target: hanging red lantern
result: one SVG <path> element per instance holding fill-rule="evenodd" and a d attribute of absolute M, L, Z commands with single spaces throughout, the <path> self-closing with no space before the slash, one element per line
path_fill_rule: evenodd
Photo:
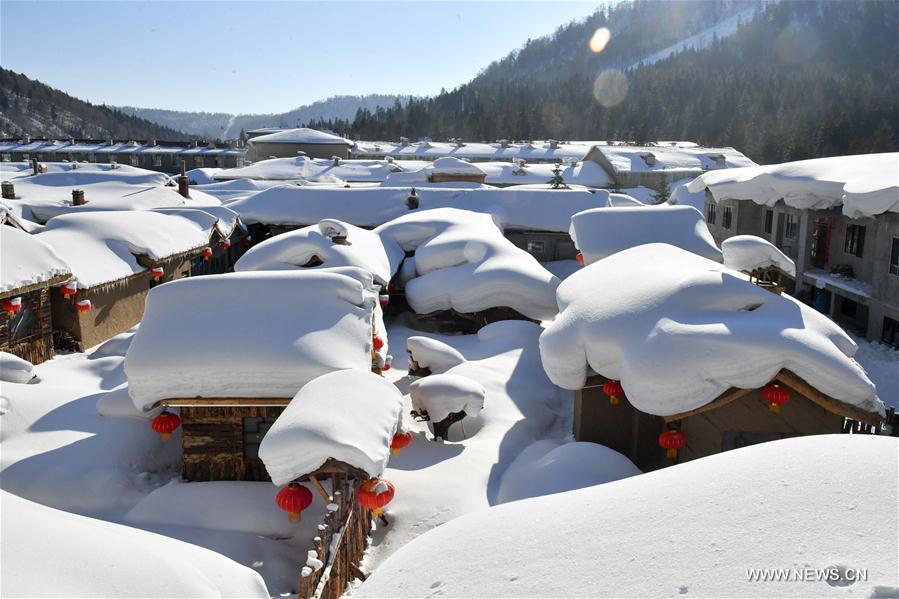
<path fill-rule="evenodd" d="M 159 266 L 151 268 L 150 273 L 153 280 L 157 282 L 164 276 L 165 272 L 163 267 L 157 267 Z"/>
<path fill-rule="evenodd" d="M 603 392 L 609 397 L 610 405 L 619 405 L 620 399 L 624 394 L 624 392 L 620 381 L 616 380 L 607 380 L 603 386 Z"/>
<path fill-rule="evenodd" d="M 63 294 L 64 299 L 68 299 L 72 296 L 77 292 L 77 282 L 73 280 L 65 283 L 61 286 L 61 290 Z"/>
<path fill-rule="evenodd" d="M 660 434 L 658 440 L 660 446 L 665 449 L 667 457 L 671 459 L 676 459 L 678 450 L 686 446 L 687 442 L 687 437 L 684 433 L 676 429 L 669 429 Z"/>
<path fill-rule="evenodd" d="M 16 297 L 14 298 L 7 298 L 3 300 L 3 308 L 7 313 L 10 318 L 20 311 L 22 306 L 22 297 Z"/>
<path fill-rule="evenodd" d="M 393 436 L 391 443 L 391 453 L 394 455 L 399 455 L 402 449 L 410 445 L 413 439 L 413 435 L 411 431 L 397 431 Z"/>
<path fill-rule="evenodd" d="M 381 307 L 383 308 L 388 306 L 389 302 L 389 295 L 387 294 L 382 294 L 380 295 L 379 296 L 379 302 Z"/>
<path fill-rule="evenodd" d="M 770 412 L 779 413 L 781 405 L 787 403 L 790 399 L 790 394 L 788 389 L 776 383 L 771 383 L 762 388 L 762 398 L 768 403 Z"/>
<path fill-rule="evenodd" d="M 85 312 L 91 310 L 91 301 L 87 299 L 76 302 L 75 307 L 77 311 L 81 312 Z"/>
<path fill-rule="evenodd" d="M 585 264 L 583 253 L 579 252 L 576 255 L 576 259 L 578 263 L 580 266 L 584 266 Z"/>
<path fill-rule="evenodd" d="M 395 491 L 394 485 L 385 479 L 373 478 L 362 483 L 357 494 L 357 499 L 360 505 L 365 508 L 373 511 L 375 516 L 381 516 L 384 507 L 393 499 Z"/>
<path fill-rule="evenodd" d="M 155 432 L 159 433 L 162 440 L 166 442 L 170 440 L 173 432 L 180 426 L 181 420 L 179 416 L 165 410 L 151 420 L 151 426 Z"/>
<path fill-rule="evenodd" d="M 201 254 L 205 260 L 203 261 L 207 261 L 212 257 L 213 253 L 211 249 L 212 248 L 207 247 L 202 250 Z"/>
<path fill-rule="evenodd" d="M 382 372 L 384 372 L 389 371 L 392 367 L 392 356 L 387 356 L 387 357 L 382 368 L 381 367 Z"/>
<path fill-rule="evenodd" d="M 373 347 L 375 351 L 378 351 L 383 348 L 384 344 L 383 340 L 378 336 L 373 336 L 372 343 L 373 341 Z"/>
<path fill-rule="evenodd" d="M 220 242 L 220 246 L 221 248 L 226 250 L 230 248 L 231 246 L 231 242 L 229 239 L 225 239 Z"/>
<path fill-rule="evenodd" d="M 288 520 L 291 522 L 298 522 L 301 518 L 301 512 L 312 504 L 313 494 L 305 487 L 295 482 L 292 482 L 278 492 L 275 499 L 276 503 L 280 509 L 288 513 Z"/>

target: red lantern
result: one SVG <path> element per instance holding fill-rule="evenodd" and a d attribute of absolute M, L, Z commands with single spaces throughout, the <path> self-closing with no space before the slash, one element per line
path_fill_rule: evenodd
<path fill-rule="evenodd" d="M 17 297 L 13 298 L 8 298 L 3 300 L 3 308 L 7 313 L 8 316 L 11 317 L 21 310 L 22 302 L 21 297 Z"/>
<path fill-rule="evenodd" d="M 225 239 L 220 242 L 220 246 L 221 248 L 226 250 L 230 248 L 231 246 L 231 242 L 229 239 Z"/>
<path fill-rule="evenodd" d="M 378 478 L 373 478 L 366 481 L 361 484 L 357 495 L 357 499 L 360 505 L 365 508 L 373 511 L 375 516 L 381 516 L 384 507 L 393 499 L 395 491 L 393 484 L 386 480 Z"/>
<path fill-rule="evenodd" d="M 383 308 L 389 305 L 389 295 L 387 294 L 382 294 L 380 295 L 379 296 L 379 302 L 381 307 Z"/>
<path fill-rule="evenodd" d="M 676 459 L 678 450 L 686 446 L 687 442 L 687 437 L 684 433 L 676 429 L 669 429 L 660 434 L 658 440 L 660 446 L 665 449 L 667 457 L 671 459 Z"/>
<path fill-rule="evenodd" d="M 603 391 L 609 398 L 611 405 L 619 405 L 620 399 L 624 394 L 624 392 L 620 381 L 616 380 L 607 380 L 603 386 Z"/>
<path fill-rule="evenodd" d="M 387 356 L 387 357 L 383 366 L 381 369 L 383 373 L 384 372 L 389 371 L 392 367 L 392 356 Z"/>
<path fill-rule="evenodd" d="M 207 247 L 202 249 L 201 255 L 203 256 L 204 260 L 204 261 L 208 261 L 212 256 L 213 254 L 211 248 Z"/>
<path fill-rule="evenodd" d="M 76 302 L 75 307 L 77 311 L 81 312 L 85 312 L 91 310 L 91 301 L 87 299 Z"/>
<path fill-rule="evenodd" d="M 61 290 L 63 294 L 64 299 L 68 299 L 77 292 L 77 282 L 73 280 L 65 283 L 61 286 Z"/>
<path fill-rule="evenodd" d="M 772 383 L 765 386 L 762 390 L 762 397 L 769 405 L 769 410 L 774 413 L 779 413 L 780 407 L 783 404 L 787 403 L 790 399 L 790 394 L 788 389 L 776 383 Z"/>
<path fill-rule="evenodd" d="M 165 272 L 163 267 L 153 267 L 150 272 L 153 280 L 157 282 L 164 276 Z"/>
<path fill-rule="evenodd" d="M 393 436 L 391 443 L 391 451 L 393 455 L 399 455 L 402 449 L 410 445 L 413 439 L 413 435 L 411 431 L 407 431 L 403 432 L 397 431 Z"/>
<path fill-rule="evenodd" d="M 290 522 L 298 522 L 301 518 L 301 512 L 312 504 L 313 494 L 307 488 L 292 481 L 288 486 L 281 489 L 277 494 L 275 499 L 276 503 L 281 510 L 288 512 L 288 518 Z"/>
<path fill-rule="evenodd" d="M 375 351 L 378 351 L 383 348 L 384 344 L 383 340 L 378 336 L 373 336 L 373 347 Z"/>
<path fill-rule="evenodd" d="M 164 410 L 152 420 L 151 425 L 154 431 L 160 434 L 161 439 L 164 441 L 170 441 L 172 434 L 180 425 L 181 421 L 179 416 Z"/>
<path fill-rule="evenodd" d="M 576 259 L 578 263 L 580 266 L 584 266 L 585 264 L 583 253 L 579 252 L 576 255 Z"/>

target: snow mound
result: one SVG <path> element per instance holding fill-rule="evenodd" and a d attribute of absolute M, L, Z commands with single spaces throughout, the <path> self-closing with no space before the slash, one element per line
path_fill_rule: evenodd
<path fill-rule="evenodd" d="M 437 158 L 433 163 L 424 169 L 428 172 L 434 174 L 477 176 L 486 176 L 485 171 L 476 165 L 461 159 L 450 156 Z"/>
<path fill-rule="evenodd" d="M 301 386 L 324 373 L 347 368 L 370 371 L 371 365 L 373 299 L 366 297 L 362 284 L 347 276 L 323 272 L 249 272 L 181 279 L 153 288 L 148 295 L 143 322 L 135 334 L 124 363 L 131 396 L 137 408 L 146 411 L 161 399 L 199 397 L 293 397 Z"/>
<path fill-rule="evenodd" d="M 222 168 L 207 168 L 196 168 L 188 170 L 185 173 L 192 185 L 203 185 L 215 183 L 215 175 L 223 170 Z"/>
<path fill-rule="evenodd" d="M 536 442 L 521 452 L 503 473 L 496 503 L 502 503 L 568 491 L 607 483 L 639 474 L 640 470 L 625 456 L 605 446 L 587 442 L 574 442 L 566 443 L 550 440 Z"/>
<path fill-rule="evenodd" d="M 34 366 L 29 362 L 17 356 L 7 352 L 0 351 L 0 381 L 11 383 L 17 383 L 22 384 L 27 383 L 35 377 Z"/>
<path fill-rule="evenodd" d="M 125 383 L 104 394 L 97 400 L 96 407 L 98 414 L 105 417 L 114 418 L 129 418 L 145 420 L 155 417 L 162 409 L 158 409 L 145 412 L 137 409 L 129 394 L 127 383 Z"/>
<path fill-rule="evenodd" d="M 692 178 L 687 178 L 672 182 L 669 186 L 670 194 L 668 204 L 686 206 L 691 206 L 703 213 L 705 212 L 705 194 L 704 190 L 691 192 L 688 187 L 693 180 Z"/>
<path fill-rule="evenodd" d="M 422 336 L 412 336 L 407 339 L 406 348 L 411 358 L 422 368 L 427 368 L 434 374 L 439 374 L 466 361 L 463 355 L 456 349 L 438 340 Z"/>
<path fill-rule="evenodd" d="M 375 229 L 386 244 L 392 242 L 408 252 L 414 251 L 416 276 L 405 284 L 406 297 L 411 307 L 419 314 L 451 309 L 461 313 L 473 313 L 496 307 L 509 307 L 530 318 L 549 319 L 557 313 L 552 297 L 560 280 L 541 266 L 530 254 L 518 248 L 507 239 L 488 215 L 446 208 L 408 214 Z M 391 270 L 397 271 L 399 264 L 394 263 Z"/>
<path fill-rule="evenodd" d="M 763 238 L 750 235 L 739 235 L 724 240 L 721 245 L 724 265 L 730 268 L 748 273 L 756 269 L 764 269 L 770 267 L 775 267 L 795 278 L 795 263 L 775 246 Z"/>
<path fill-rule="evenodd" d="M 767 384 L 781 369 L 788 369 L 828 396 L 882 416 L 885 410 L 864 370 L 852 358 L 858 346 L 827 317 L 789 297 L 775 294 L 749 282 L 743 274 L 676 247 L 664 244 L 649 244 L 625 250 L 586 267 L 563 282 L 557 292 L 560 314 L 540 337 L 541 359 L 551 381 L 566 389 L 581 389 L 591 369 L 607 378 L 620 380 L 629 401 L 639 410 L 665 417 L 704 406 L 732 387 L 753 389 Z"/>
<path fill-rule="evenodd" d="M 323 131 L 303 127 L 301 128 L 287 129 L 268 134 L 255 137 L 247 141 L 251 145 L 259 143 L 316 144 L 343 144 L 352 145 L 351 141 L 336 135 Z"/>
<path fill-rule="evenodd" d="M 647 243 L 667 243 L 715 261 L 721 261 L 721 253 L 715 244 L 701 213 L 694 208 L 687 206 L 658 205 L 647 209 L 643 207 L 622 207 L 593 209 L 572 216 L 570 234 L 584 258 L 585 264 L 590 264 L 623 250 Z"/>
<path fill-rule="evenodd" d="M 380 476 L 390 458 L 390 443 L 400 421 L 403 399 L 397 388 L 385 379 L 372 373 L 355 370 L 344 370 L 321 376 L 306 384 L 296 395 L 262 440 L 259 450 L 259 455 L 275 485 L 282 485 L 319 468 L 330 458 L 363 470 L 371 477 Z"/>
<path fill-rule="evenodd" d="M 2 566 L 3 594 L 7 597 L 202 597 L 269 598 L 269 594 L 259 574 L 215 552 L 150 532 L 52 509 L 2 491 Z"/>
<path fill-rule="evenodd" d="M 899 594 L 898 547 L 896 499 L 897 439 L 870 435 L 835 435 L 792 438 L 743 448 L 604 485 L 501 505 L 450 521 L 411 541 L 379 566 L 353 597 L 426 597 L 438 590 L 445 597 L 665 597 L 686 595 L 700 597 L 885 597 Z M 751 568 L 819 569 L 828 568 L 867 568 L 867 580 L 752 580 L 746 571 Z M 844 484 L 862 471 L 885 484 L 867 485 L 863 494 L 856 485 Z"/>
<path fill-rule="evenodd" d="M 888 212 L 899 212 L 899 152 L 822 158 L 777 164 L 724 170 L 706 173 L 694 180 L 688 187 L 689 191 L 696 192 L 708 189 L 716 201 L 727 199 L 750 200 L 762 205 L 774 206 L 781 198 L 786 205 L 799 209 L 827 209 L 842 205 L 843 214 L 851 218 L 869 217 Z"/>
<path fill-rule="evenodd" d="M 31 285 L 43 283 L 58 276 L 67 275 L 71 270 L 55 250 L 35 236 L 13 227 L 3 227 L 0 237 L 0 294 Z"/>
<path fill-rule="evenodd" d="M 410 387 L 410 395 L 413 409 L 419 413 L 426 412 L 432 422 L 440 422 L 453 413 L 464 412 L 466 416 L 475 416 L 483 409 L 486 391 L 483 385 L 476 381 L 465 376 L 453 374 L 437 374 L 413 381 Z"/>
<path fill-rule="evenodd" d="M 329 219 L 307 227 L 273 237 L 251 248 L 236 262 L 235 271 L 272 270 L 291 270 L 301 268 L 325 268 L 339 266 L 353 266 L 361 268 L 371 273 L 379 285 L 386 287 L 392 277 L 391 259 L 397 264 L 404 254 L 395 244 L 383 244 L 381 238 L 375 233 L 338 220 Z M 333 239 L 342 237 L 346 239 L 346 244 L 336 243 Z"/>

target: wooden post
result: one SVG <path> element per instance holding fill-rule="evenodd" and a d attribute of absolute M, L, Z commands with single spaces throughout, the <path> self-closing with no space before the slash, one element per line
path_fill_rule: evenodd
<path fill-rule="evenodd" d="M 315 475 L 310 475 L 309 478 L 312 484 L 319 494 L 324 499 L 326 503 L 333 503 L 333 497 L 327 493 Z"/>

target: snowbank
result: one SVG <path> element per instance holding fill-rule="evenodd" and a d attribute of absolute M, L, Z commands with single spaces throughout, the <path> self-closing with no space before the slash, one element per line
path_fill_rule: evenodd
<path fill-rule="evenodd" d="M 716 201 L 727 199 L 750 200 L 762 205 L 773 206 L 781 199 L 789 206 L 799 209 L 827 209 L 842 205 L 843 214 L 851 218 L 874 216 L 887 212 L 899 212 L 899 153 L 886 153 L 822 158 L 787 163 L 717 171 L 704 174 L 688 185 L 689 192 L 697 192 L 708 188 Z"/>
<path fill-rule="evenodd" d="M 69 267 L 53 249 L 37 237 L 13 227 L 4 226 L 0 238 L 0 293 L 8 292 L 28 286 L 45 282 L 70 273 Z"/>
<path fill-rule="evenodd" d="M 648 209 L 644 207 L 628 207 L 600 208 L 575 214 L 571 221 L 570 235 L 583 256 L 587 265 L 629 248 L 650 243 L 664 243 L 673 245 L 703 257 L 721 262 L 721 253 L 714 241 L 702 215 L 698 210 L 688 206 L 658 205 Z"/>
<path fill-rule="evenodd" d="M 35 377 L 34 367 L 30 362 L 10 353 L 6 352 L 0 351 L 0 381 L 11 383 L 18 383 L 22 384 L 27 383 Z"/>
<path fill-rule="evenodd" d="M 124 360 L 130 394 L 137 408 L 146 411 L 161 399 L 199 397 L 293 397 L 305 383 L 323 374 L 340 369 L 370 370 L 373 300 L 366 299 L 362 284 L 346 276 L 330 273 L 304 272 L 250 272 L 182 279 L 153 288 L 147 296 L 145 315 Z"/>
<path fill-rule="evenodd" d="M 473 313 L 496 307 L 509 307 L 530 318 L 551 319 L 557 313 L 553 296 L 559 280 L 541 266 L 531 255 L 515 246 L 506 238 L 488 215 L 447 208 L 410 213 L 375 229 L 382 239 L 395 243 L 406 251 L 414 251 L 416 276 L 405 284 L 406 297 L 411 307 L 419 314 L 451 309 L 461 313 Z M 397 271 L 399 264 L 394 263 L 391 270 Z"/>
<path fill-rule="evenodd" d="M 524 450 L 509 466 L 503 475 L 497 497 L 497 503 L 503 503 L 599 485 L 640 474 L 640 470 L 625 456 L 605 446 L 587 442 L 572 442 L 566 443 L 550 440 L 536 442 Z"/>
<path fill-rule="evenodd" d="M 337 460 L 362 470 L 372 477 L 380 476 L 389 460 L 391 439 L 401 419 L 402 395 L 394 385 L 378 375 L 358 370 L 343 370 L 318 377 L 302 387 L 262 440 L 259 450 L 259 455 L 275 485 L 282 485 L 318 469 L 329 459 Z"/>
<path fill-rule="evenodd" d="M 215 175 L 223 170 L 222 168 L 211 168 L 208 167 L 204 168 L 196 168 L 188 170 L 185 173 L 192 185 L 201 185 L 210 184 L 215 182 Z"/>
<path fill-rule="evenodd" d="M 3 595 L 9 597 L 215 597 L 266 598 L 270 596 L 261 577 L 255 572 L 215 552 L 145 531 L 52 509 L 2 491 L 2 565 Z"/>
<path fill-rule="evenodd" d="M 775 246 L 763 238 L 750 235 L 738 235 L 724 240 L 721 245 L 721 249 L 723 256 L 723 262 L 726 267 L 749 273 L 756 269 L 763 269 L 771 267 L 775 267 L 795 278 L 795 263 Z"/>
<path fill-rule="evenodd" d="M 407 339 L 406 348 L 411 360 L 415 362 L 420 368 L 428 368 L 432 374 L 439 374 L 464 362 L 465 358 L 454 348 L 438 340 L 422 336 L 412 336 Z"/>
<path fill-rule="evenodd" d="M 552 381 L 566 389 L 581 389 L 591 369 L 607 378 L 620 380 L 629 401 L 639 410 L 665 417 L 704 406 L 732 387 L 753 389 L 767 384 L 781 369 L 789 369 L 827 396 L 881 416 L 885 410 L 864 370 L 851 358 L 858 347 L 837 325 L 811 308 L 788 296 L 776 295 L 749 282 L 743 274 L 671 245 L 649 244 L 625 250 L 586 267 L 560 284 L 557 295 L 560 314 L 540 337 L 540 349 L 544 368 Z"/>
<path fill-rule="evenodd" d="M 897 439 L 867 435 L 835 435 L 794 438 L 751 446 L 604 485 L 502 505 L 451 521 L 410 542 L 382 564 L 355 593 L 354 597 L 489 597 L 681 597 L 887 597 L 899 592 L 897 516 Z M 795 570 L 830 568 L 867 569 L 867 580 L 825 580 L 817 578 L 762 581 L 751 579 L 746 570 L 768 568 Z M 858 486 L 844 483 L 865 471 L 873 482 L 860 493 Z"/>
<path fill-rule="evenodd" d="M 410 386 L 410 394 L 413 410 L 420 413 L 426 412 L 431 422 L 440 422 L 453 413 L 464 412 L 466 416 L 475 416 L 483 409 L 486 391 L 480 383 L 464 376 L 451 374 L 436 374 L 414 381 Z"/>

